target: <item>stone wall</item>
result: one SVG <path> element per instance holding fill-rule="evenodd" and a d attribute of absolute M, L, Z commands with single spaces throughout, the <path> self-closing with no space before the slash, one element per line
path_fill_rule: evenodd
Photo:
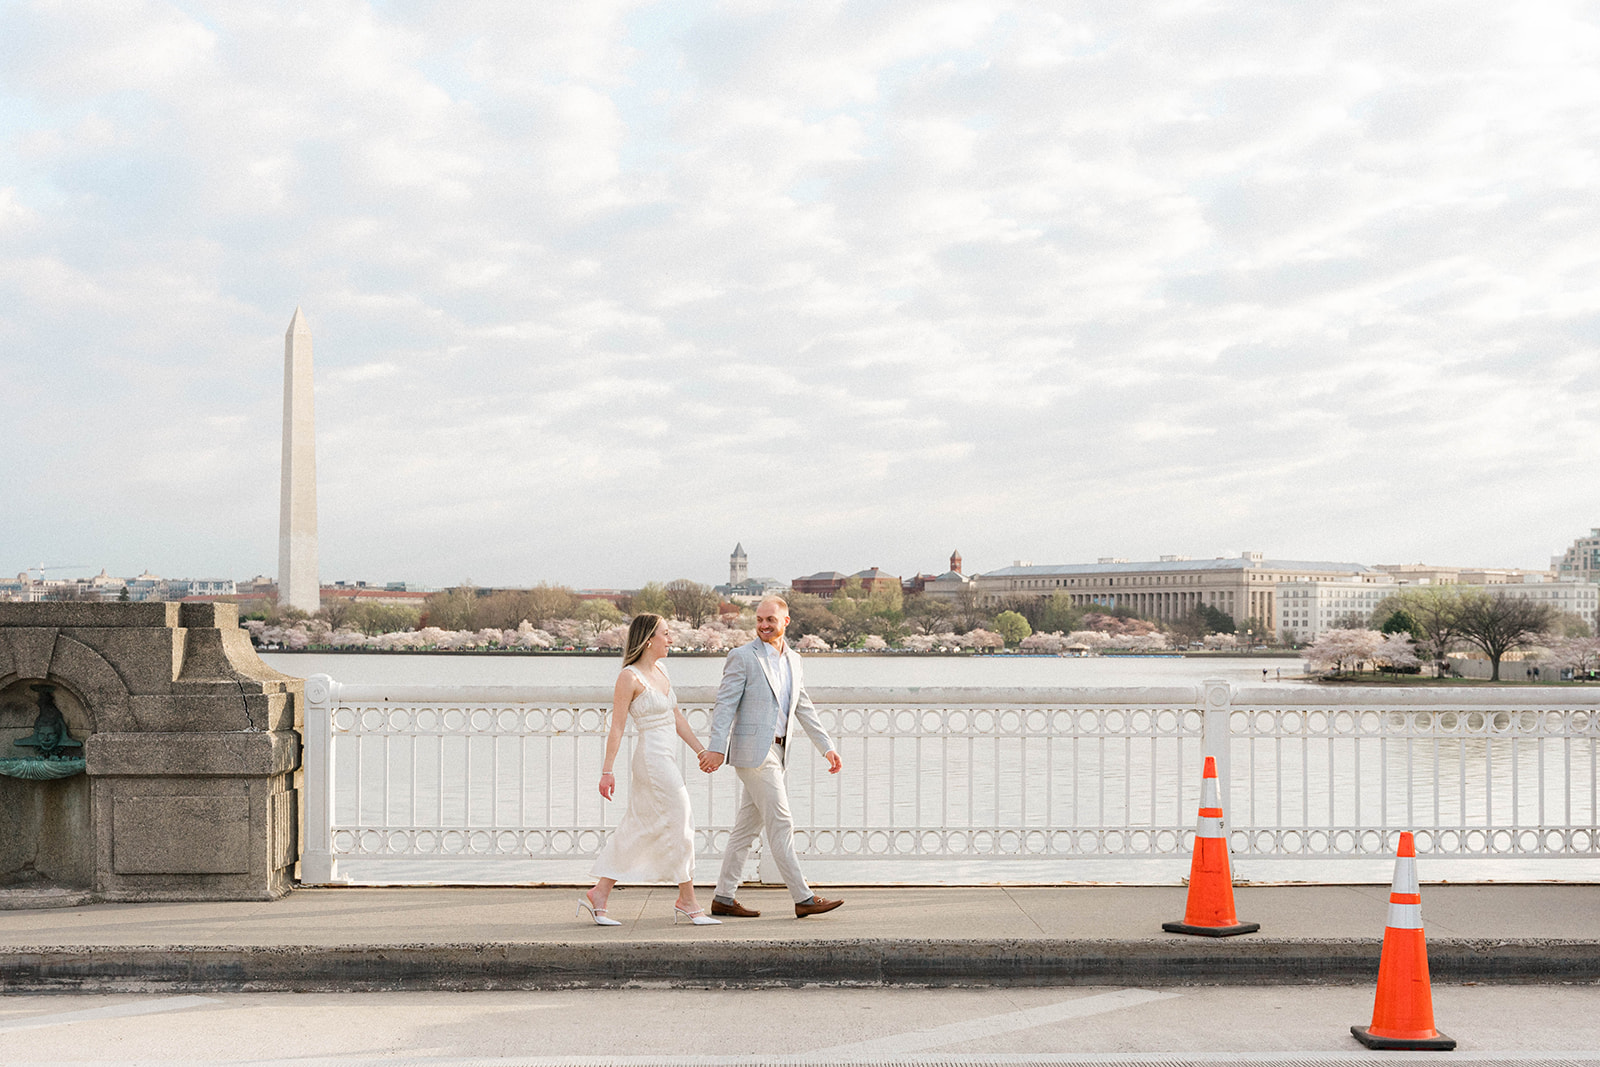
<path fill-rule="evenodd" d="M 0 603 L 0 747 L 14 755 L 12 742 L 32 728 L 32 684 L 51 682 L 73 738 L 83 741 L 87 774 L 48 783 L 0 778 L 0 885 L 29 879 L 87 888 L 107 900 L 273 899 L 289 889 L 298 850 L 298 790 L 303 682 L 276 672 L 258 658 L 231 604 Z"/>

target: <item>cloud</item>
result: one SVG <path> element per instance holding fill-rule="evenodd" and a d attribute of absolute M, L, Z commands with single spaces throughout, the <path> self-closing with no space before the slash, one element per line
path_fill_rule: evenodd
<path fill-rule="evenodd" d="M 1572 490 L 1595 443 L 1600 147 L 1600 26 L 1559 3 L 1249 8 L 1191 4 L 465 3 L 441 10 L 343 0 L 324 4 L 92 3 L 12 4 L 0 65 L 0 383 L 25 401 L 0 437 L 21 468 L 28 517 L 0 519 L 0 539 L 27 560 L 64 555 L 196 576 L 273 570 L 282 330 L 301 304 L 317 343 L 322 552 L 330 577 L 629 585 L 660 577 L 717 578 L 729 545 L 742 539 L 760 573 L 936 569 L 955 544 L 977 570 L 1009 562 L 1260 549 L 1281 557 L 1535 565 L 1596 521 Z M 85 501 L 122 522 L 87 521 Z"/>

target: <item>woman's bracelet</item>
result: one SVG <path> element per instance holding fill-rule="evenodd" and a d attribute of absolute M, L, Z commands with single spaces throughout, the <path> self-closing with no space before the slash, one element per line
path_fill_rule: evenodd
<path fill-rule="evenodd" d="M 614 776 L 614 772 L 610 770 L 602 770 L 601 773 L 602 776 Z"/>

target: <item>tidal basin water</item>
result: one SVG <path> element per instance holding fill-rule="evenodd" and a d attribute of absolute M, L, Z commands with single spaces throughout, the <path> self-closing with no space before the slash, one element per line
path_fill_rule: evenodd
<path fill-rule="evenodd" d="M 1065 737 L 963 741 L 903 738 L 854 738 L 840 747 L 851 773 L 832 779 L 803 757 L 790 784 L 796 817 L 808 812 L 833 824 L 901 827 L 1040 824 L 1061 827 L 1116 825 L 1123 819 L 1189 826 L 1195 802 L 1181 782 L 1191 778 L 1198 742 L 1131 744 L 1117 738 Z M 1400 782 L 1413 771 L 1445 787 L 1416 786 L 1418 821 L 1430 808 L 1439 825 L 1479 825 L 1485 803 L 1500 815 L 1518 808 L 1520 825 L 1539 825 L 1538 796 L 1554 822 L 1566 808 L 1579 827 L 1594 804 L 1594 758 L 1586 749 L 1572 767 L 1529 746 L 1496 741 L 1492 760 L 1483 740 L 1448 742 L 1436 750 L 1344 740 L 1312 751 L 1295 741 L 1270 739 L 1234 745 L 1234 825 L 1282 825 L 1399 826 Z M 809 687 L 1019 687 L 1188 686 L 1216 677 L 1240 687 L 1303 684 L 1304 662 L 1295 658 L 1235 656 L 1177 657 L 916 656 L 831 654 L 805 658 Z M 532 685 L 610 687 L 620 666 L 615 656 L 269 653 L 262 658 L 280 671 L 302 677 L 324 672 L 340 682 L 375 685 Z M 1022 867 L 946 858 L 934 875 L 910 875 L 908 865 L 826 860 L 818 882 L 1176 881 L 1187 873 L 1187 855 L 1175 855 L 1158 868 L 1149 860 L 1118 860 L 1108 856 L 1051 867 L 1052 874 L 1022 876 Z M 1600 880 L 1600 863 L 1593 859 L 1461 858 L 1429 858 L 1423 877 L 1456 881 Z M 1389 858 L 1320 859 L 1236 859 L 1236 875 L 1258 881 L 1386 881 L 1393 866 Z M 565 757 L 548 765 L 540 791 L 562 798 L 564 824 L 613 825 L 620 811 L 602 812 L 585 779 L 593 769 Z M 678 686 L 715 686 L 724 664 L 721 656 L 669 657 L 667 667 Z M 440 825 L 477 824 L 471 783 L 434 790 Z M 700 798 L 702 783 L 688 760 L 684 763 L 697 806 L 730 820 L 735 791 L 717 786 Z M 555 861 L 547 881 L 583 881 L 588 865 Z M 364 788 L 361 807 L 390 811 L 394 802 Z"/>
<path fill-rule="evenodd" d="M 895 686 L 1102 686 L 1189 685 L 1217 677 L 1237 684 L 1289 681 L 1305 673 L 1304 661 L 1289 657 L 1110 656 L 1077 658 L 1050 656 L 938 656 L 823 654 L 804 657 L 807 686 L 852 686 L 873 688 Z M 341 682 L 362 684 L 493 685 L 612 685 L 620 668 L 620 657 L 588 655 L 468 654 L 376 654 L 266 653 L 262 658 L 277 669 L 300 678 L 323 672 Z M 716 685 L 722 674 L 722 656 L 669 656 L 665 664 L 676 686 Z"/>

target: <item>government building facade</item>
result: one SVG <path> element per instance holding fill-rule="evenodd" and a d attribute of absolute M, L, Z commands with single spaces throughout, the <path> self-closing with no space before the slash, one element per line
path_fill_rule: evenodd
<path fill-rule="evenodd" d="M 1359 563 L 1279 560 L 1267 559 L 1259 552 L 1245 552 L 1239 556 L 1200 560 L 1175 555 L 1144 563 L 1105 558 L 1094 564 L 1036 565 L 1021 563 L 976 576 L 971 580 L 980 606 L 994 607 L 1019 597 L 1069 596 L 1073 604 L 1109 608 L 1125 607 L 1146 618 L 1168 622 L 1178 621 L 1203 605 L 1225 612 L 1243 629 L 1252 618 L 1266 631 L 1275 629 L 1279 618 L 1278 585 L 1286 583 L 1331 582 L 1393 586 L 1393 577 Z"/>

